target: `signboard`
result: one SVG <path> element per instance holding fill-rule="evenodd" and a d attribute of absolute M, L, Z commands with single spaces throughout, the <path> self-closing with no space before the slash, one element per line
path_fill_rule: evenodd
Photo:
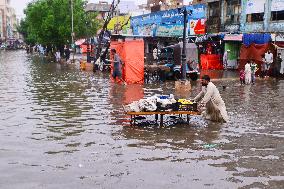
<path fill-rule="evenodd" d="M 178 25 L 176 24 L 174 25 L 162 25 L 158 26 L 156 34 L 158 36 L 165 37 L 178 36 L 176 37 L 181 36 L 183 35 L 183 24 Z"/>
<path fill-rule="evenodd" d="M 261 13 L 265 12 L 264 11 L 265 4 L 266 0 L 247 0 L 246 14 Z"/>
<path fill-rule="evenodd" d="M 227 32 L 234 33 L 240 31 L 240 25 L 234 24 L 230 25 L 225 25 L 225 31 Z"/>
<path fill-rule="evenodd" d="M 134 17 L 131 18 L 131 27 L 133 31 L 133 35 L 148 36 L 158 36 L 179 37 L 183 35 L 183 29 L 184 17 L 183 12 L 178 9 L 172 9 L 170 10 L 157 12 Z M 191 23 L 195 25 L 194 26 L 191 31 L 188 26 L 187 30 L 191 35 L 200 34 L 205 34 L 205 26 L 206 10 L 206 6 L 202 4 L 186 6 L 185 7 L 188 13 L 188 23 L 190 24 L 193 19 L 195 21 Z"/>
<path fill-rule="evenodd" d="M 272 0 L 271 7 L 271 11 L 283 11 L 284 9 L 284 0 Z"/>
<path fill-rule="evenodd" d="M 206 20 L 204 19 L 200 19 L 196 20 L 190 20 L 189 28 L 190 26 L 189 34 L 192 35 L 198 35 L 205 34 L 205 24 Z"/>

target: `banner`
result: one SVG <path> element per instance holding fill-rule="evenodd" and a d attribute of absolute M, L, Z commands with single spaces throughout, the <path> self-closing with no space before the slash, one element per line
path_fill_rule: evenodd
<path fill-rule="evenodd" d="M 266 0 L 249 0 L 247 1 L 246 14 L 260 13 L 263 13 L 264 11 L 265 4 Z"/>
<path fill-rule="evenodd" d="M 271 11 L 283 11 L 284 9 L 284 0 L 272 0 L 271 9 Z"/>
<path fill-rule="evenodd" d="M 165 37 L 182 36 L 183 34 L 183 29 L 184 29 L 183 25 L 159 25 L 157 29 L 156 36 Z"/>
<path fill-rule="evenodd" d="M 177 37 L 181 37 L 183 34 L 183 30 L 184 16 L 181 10 L 177 9 L 172 9 L 170 10 L 157 12 L 143 15 L 134 17 L 131 18 L 131 27 L 133 31 L 133 35 L 144 36 L 158 36 Z M 205 34 L 205 26 L 206 10 L 206 6 L 202 4 L 197 5 L 185 6 L 188 14 L 188 26 L 191 22 L 193 20 L 192 24 L 194 25 L 192 29 L 188 27 L 186 32 L 192 35 L 199 34 Z"/>
<path fill-rule="evenodd" d="M 192 35 L 201 35 L 205 34 L 205 24 L 206 20 L 204 19 L 200 19 L 196 20 L 190 20 L 189 28 L 190 26 L 189 34 Z"/>

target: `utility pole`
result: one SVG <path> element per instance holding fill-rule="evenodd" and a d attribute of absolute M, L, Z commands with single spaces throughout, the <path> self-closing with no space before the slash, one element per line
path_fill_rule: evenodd
<path fill-rule="evenodd" d="M 187 11 L 185 6 L 183 9 L 184 24 L 183 35 L 183 41 L 182 56 L 182 79 L 185 80 L 186 80 L 186 51 L 185 53 L 186 47 L 186 37 L 187 33 L 186 35 L 187 29 Z"/>
<path fill-rule="evenodd" d="M 74 13 L 73 0 L 71 0 L 71 14 L 72 14 L 71 18 L 72 16 L 71 20 L 72 24 L 71 22 L 71 26 L 72 34 L 71 32 L 72 42 L 73 56 L 73 63 L 74 61 L 74 56 L 75 52 L 74 45 Z"/>

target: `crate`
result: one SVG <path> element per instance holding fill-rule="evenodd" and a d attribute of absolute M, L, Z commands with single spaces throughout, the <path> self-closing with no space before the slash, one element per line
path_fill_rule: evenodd
<path fill-rule="evenodd" d="M 176 105 L 176 111 L 197 111 L 197 103 L 189 104 L 183 104 L 179 102 L 177 102 Z"/>
<path fill-rule="evenodd" d="M 176 106 L 175 102 L 174 104 L 166 105 L 166 107 L 162 107 L 161 105 L 163 105 L 159 102 L 157 102 L 157 111 L 165 111 L 174 110 L 174 109 Z"/>

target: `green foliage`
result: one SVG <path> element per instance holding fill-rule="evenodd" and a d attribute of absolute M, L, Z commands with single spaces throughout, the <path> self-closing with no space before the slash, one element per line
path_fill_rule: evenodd
<path fill-rule="evenodd" d="M 71 23 L 72 18 L 71 9 L 71 0 L 35 0 L 28 4 L 25 10 L 25 19 L 21 21 L 18 31 L 24 35 L 26 42 L 30 44 L 39 43 L 45 45 L 62 45 L 71 43 Z M 97 13 L 85 13 L 84 8 L 86 2 L 83 0 L 73 0 L 74 11 L 74 28 L 75 38 L 81 38 L 95 35 L 99 27 L 99 23 L 97 19 Z"/>

